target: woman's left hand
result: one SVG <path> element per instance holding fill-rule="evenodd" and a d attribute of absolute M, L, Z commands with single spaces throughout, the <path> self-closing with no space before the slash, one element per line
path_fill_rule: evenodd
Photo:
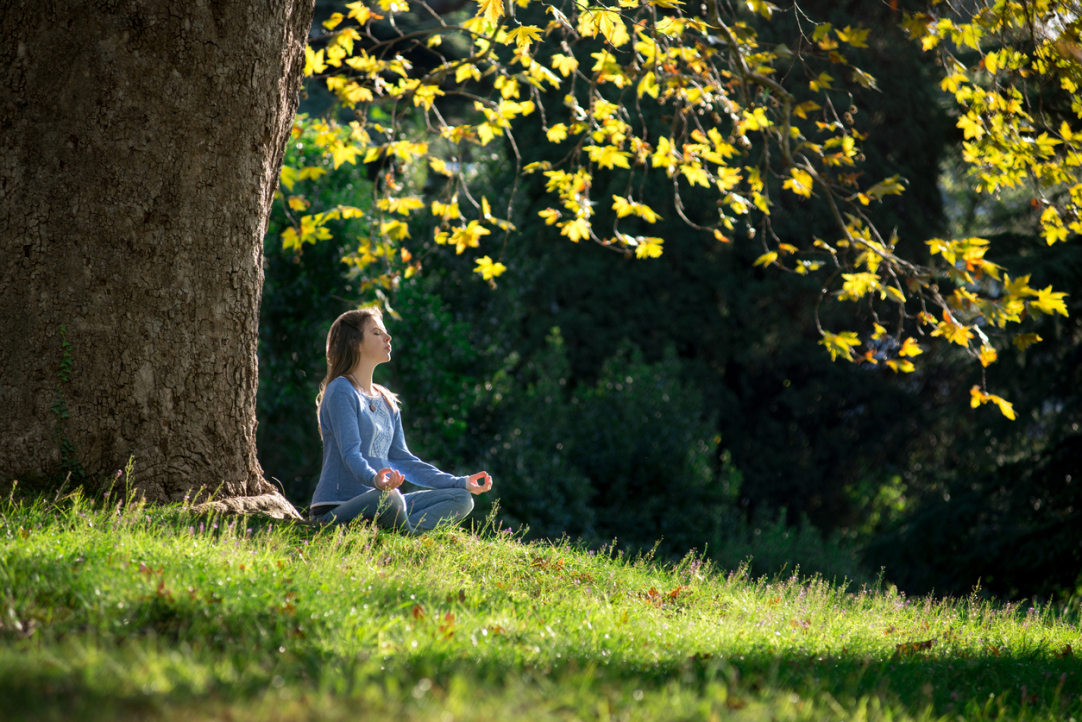
<path fill-rule="evenodd" d="M 482 471 L 467 477 L 467 488 L 471 493 L 477 495 L 489 491 L 492 486 L 492 478 L 486 471 Z"/>

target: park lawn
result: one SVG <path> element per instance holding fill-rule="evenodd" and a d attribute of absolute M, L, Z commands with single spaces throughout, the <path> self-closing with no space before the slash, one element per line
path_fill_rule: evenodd
<path fill-rule="evenodd" d="M 186 507 L 88 501 L 77 493 L 56 501 L 0 502 L 0 719 L 148 719 L 298 720 L 313 719 L 497 720 L 932 719 L 1082 719 L 1082 671 L 1078 611 L 967 600 L 908 599 L 893 589 L 867 589 L 797 575 L 754 581 L 741 571 L 718 570 L 690 555 L 677 565 L 581 549 L 570 543 L 527 543 L 490 523 L 474 530 L 452 528 L 415 539 L 361 525 L 336 528 L 193 515 Z"/>

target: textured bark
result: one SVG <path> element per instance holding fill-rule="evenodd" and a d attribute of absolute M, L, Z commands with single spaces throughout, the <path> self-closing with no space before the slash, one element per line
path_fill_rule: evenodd
<path fill-rule="evenodd" d="M 263 479 L 255 451 L 258 310 L 262 281 L 262 237 L 296 106 L 313 1 L 299 0 L 5 0 L 0 6 L 0 370 L 0 477 L 53 473 L 61 467 L 61 442 L 67 440 L 80 466 L 90 475 L 110 473 L 134 456 L 136 483 L 154 500 L 177 500 L 199 486 L 227 495 L 256 495 L 274 491 Z M 74 366 L 63 382 L 60 327 L 65 326 Z M 68 418 L 54 404 L 62 399 Z"/>

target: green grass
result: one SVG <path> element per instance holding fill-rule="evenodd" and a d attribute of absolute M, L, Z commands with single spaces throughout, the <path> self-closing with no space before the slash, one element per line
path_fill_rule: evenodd
<path fill-rule="evenodd" d="M 323 528 L 194 516 L 185 508 L 90 502 L 77 493 L 57 502 L 0 502 L 0 719 L 191 719 L 274 720 L 319 719 L 494 720 L 935 719 L 1082 719 L 1082 671 L 1077 611 L 1002 605 L 979 600 L 908 599 L 894 590 L 856 589 L 813 577 L 751 581 L 741 570 L 723 571 L 690 557 L 675 565 L 588 552 L 569 544 L 527 544 L 494 528 L 448 530 L 413 539 L 369 527 Z"/>

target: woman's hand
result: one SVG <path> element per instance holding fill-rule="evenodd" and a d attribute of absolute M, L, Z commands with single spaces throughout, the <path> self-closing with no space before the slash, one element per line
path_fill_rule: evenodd
<path fill-rule="evenodd" d="M 492 486 L 492 478 L 487 472 L 483 471 L 467 477 L 467 488 L 471 493 L 477 495 L 489 491 Z"/>
<path fill-rule="evenodd" d="M 384 468 L 379 470 L 374 478 L 374 484 L 376 488 L 382 491 L 390 491 L 399 487 L 404 482 L 404 476 L 396 470 L 389 468 Z"/>

